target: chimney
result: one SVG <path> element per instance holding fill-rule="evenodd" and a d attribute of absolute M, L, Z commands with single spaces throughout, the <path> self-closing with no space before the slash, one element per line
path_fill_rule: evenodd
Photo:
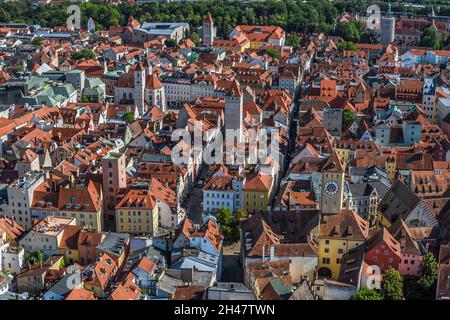
<path fill-rule="evenodd" d="M 263 244 L 262 251 L 262 261 L 265 261 L 265 244 Z"/>

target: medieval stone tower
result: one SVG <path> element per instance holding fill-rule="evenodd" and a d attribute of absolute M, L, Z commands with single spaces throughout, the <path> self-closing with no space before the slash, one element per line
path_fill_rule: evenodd
<path fill-rule="evenodd" d="M 345 171 L 341 161 L 335 151 L 328 159 L 322 169 L 322 179 L 321 202 L 321 213 L 324 215 L 329 215 L 336 214 L 340 213 L 343 206 L 343 200 L 344 178 Z"/>

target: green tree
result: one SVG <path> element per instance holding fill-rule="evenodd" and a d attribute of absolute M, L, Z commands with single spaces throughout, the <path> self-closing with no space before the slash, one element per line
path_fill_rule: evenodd
<path fill-rule="evenodd" d="M 177 42 L 173 39 L 170 38 L 166 40 L 164 44 L 166 46 L 170 48 L 176 48 L 178 46 Z"/>
<path fill-rule="evenodd" d="M 389 269 L 384 272 L 383 276 L 382 289 L 382 295 L 385 300 L 403 300 L 403 279 L 399 272 L 394 269 Z"/>
<path fill-rule="evenodd" d="M 24 257 L 25 262 L 31 265 L 34 264 L 34 258 L 32 254 L 28 252 L 25 252 Z"/>
<path fill-rule="evenodd" d="M 336 35 L 342 38 L 346 41 L 359 42 L 364 31 L 364 26 L 361 22 L 355 21 L 349 21 L 351 22 L 346 22 L 338 23 L 335 32 Z"/>
<path fill-rule="evenodd" d="M 200 39 L 199 35 L 195 32 L 191 32 L 190 36 L 189 37 L 194 43 L 197 46 L 201 45 L 200 44 Z"/>
<path fill-rule="evenodd" d="M 90 98 L 88 96 L 82 95 L 84 96 L 81 96 L 80 102 L 83 103 L 88 103 L 90 102 Z"/>
<path fill-rule="evenodd" d="M 423 32 L 421 36 L 420 45 L 420 46 L 425 47 L 429 47 L 435 50 L 439 50 L 442 49 L 442 40 L 439 34 L 435 28 L 433 27 L 427 27 Z"/>
<path fill-rule="evenodd" d="M 43 255 L 41 251 L 39 250 L 37 251 L 36 252 L 36 258 L 38 262 L 39 263 L 43 262 Z"/>
<path fill-rule="evenodd" d="M 123 113 L 122 120 L 128 123 L 132 123 L 135 119 L 135 114 L 132 112 L 126 112 L 124 115 Z"/>
<path fill-rule="evenodd" d="M 438 276 L 438 264 L 433 254 L 428 252 L 424 257 L 422 262 L 420 266 L 418 284 L 425 290 L 435 289 L 434 288 L 436 284 Z"/>
<path fill-rule="evenodd" d="M 32 42 L 33 47 L 34 46 L 38 46 L 37 47 L 41 46 L 42 42 L 43 42 L 43 38 L 39 37 L 35 37 Z"/>
<path fill-rule="evenodd" d="M 217 222 L 221 225 L 230 225 L 232 221 L 233 214 L 232 213 L 228 208 L 223 207 L 218 210 L 217 210 L 216 214 Z"/>
<path fill-rule="evenodd" d="M 355 115 L 351 110 L 347 109 L 345 109 L 342 114 L 342 116 L 343 128 L 347 128 L 347 126 L 349 126 L 351 122 L 355 117 Z"/>
<path fill-rule="evenodd" d="M 343 50 L 351 50 L 355 51 L 359 49 L 358 48 L 352 41 L 342 41 L 344 42 L 340 42 L 336 45 L 338 49 Z"/>
<path fill-rule="evenodd" d="M 278 59 L 280 55 L 278 50 L 274 48 L 267 48 L 265 51 L 266 54 L 275 59 Z"/>
<path fill-rule="evenodd" d="M 380 294 L 376 291 L 371 289 L 365 288 L 363 288 L 356 293 L 350 297 L 350 300 L 382 300 L 382 298 Z"/>
<path fill-rule="evenodd" d="M 91 50 L 87 48 L 83 48 L 82 50 L 73 53 L 72 56 L 75 60 L 88 59 L 93 59 L 96 57 L 95 53 Z"/>
<path fill-rule="evenodd" d="M 292 34 L 289 34 L 286 38 L 286 45 L 291 46 L 293 47 L 294 51 L 298 49 L 299 49 L 300 45 L 300 37 L 296 35 Z"/>
<path fill-rule="evenodd" d="M 220 227 L 224 235 L 226 242 L 231 243 L 237 241 L 239 238 L 239 221 L 237 218 L 237 214 L 235 215 L 227 208 L 222 207 L 216 212 L 215 216 Z"/>
<path fill-rule="evenodd" d="M 243 219 L 248 217 L 248 212 L 246 210 L 242 209 L 238 211 L 237 210 L 236 216 L 237 220 Z"/>

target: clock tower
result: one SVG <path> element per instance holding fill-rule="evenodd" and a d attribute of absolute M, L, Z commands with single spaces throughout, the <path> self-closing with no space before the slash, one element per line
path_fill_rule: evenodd
<path fill-rule="evenodd" d="M 342 208 L 343 199 L 344 176 L 345 172 L 344 167 L 336 152 L 334 152 L 328 159 L 325 164 L 322 168 L 322 179 L 321 202 L 321 211 L 322 215 L 331 215 L 340 213 Z"/>

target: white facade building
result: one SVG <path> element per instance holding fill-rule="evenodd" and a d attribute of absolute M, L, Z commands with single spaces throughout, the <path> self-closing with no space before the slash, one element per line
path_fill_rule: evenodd
<path fill-rule="evenodd" d="M 7 214 L 15 219 L 15 221 L 25 228 L 29 229 L 32 225 L 31 209 L 30 208 L 33 202 L 33 197 L 35 189 L 44 181 L 45 174 L 42 172 L 29 172 L 28 174 L 16 180 L 7 188 L 8 198 L 8 207 Z"/>

